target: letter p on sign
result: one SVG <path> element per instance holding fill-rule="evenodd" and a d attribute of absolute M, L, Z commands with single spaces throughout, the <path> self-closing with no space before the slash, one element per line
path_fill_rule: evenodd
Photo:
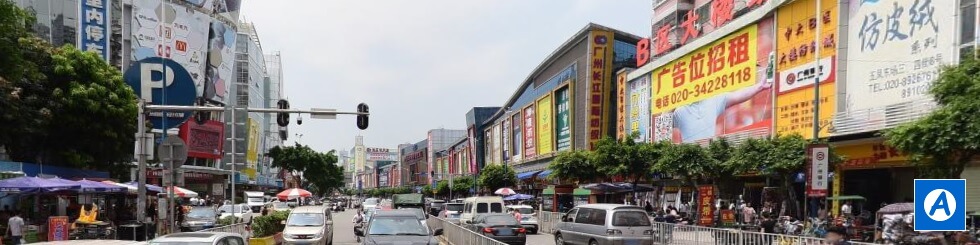
<path fill-rule="evenodd" d="M 141 81 L 141 85 L 140 97 L 145 100 L 153 103 L 152 93 L 152 89 L 157 88 L 163 89 L 162 88 L 170 86 L 174 80 L 174 72 L 172 68 L 166 67 L 161 63 L 140 63 Z"/>

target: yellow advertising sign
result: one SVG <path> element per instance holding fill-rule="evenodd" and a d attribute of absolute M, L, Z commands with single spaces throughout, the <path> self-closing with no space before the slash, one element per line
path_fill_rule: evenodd
<path fill-rule="evenodd" d="M 627 128 L 626 124 L 626 96 L 626 86 L 627 88 L 626 82 L 627 72 L 622 72 L 617 75 L 617 89 L 618 87 L 617 96 L 617 110 L 616 139 L 622 139 L 626 137 Z"/>
<path fill-rule="evenodd" d="M 258 154 L 259 142 L 259 125 L 252 118 L 248 118 L 247 124 L 248 134 L 248 144 L 246 156 L 246 161 L 247 165 L 245 173 L 251 178 L 255 178 L 255 169 L 257 169 Z"/>
<path fill-rule="evenodd" d="M 552 112 L 553 104 L 551 95 L 549 94 L 537 100 L 535 108 L 536 108 L 536 118 L 537 148 L 537 154 L 540 155 L 551 153 L 554 149 L 553 125 L 552 121 L 554 118 Z"/>
<path fill-rule="evenodd" d="M 814 84 L 815 80 L 820 79 L 819 94 L 819 110 L 820 128 L 819 137 L 829 137 L 829 124 L 836 109 L 836 89 L 835 82 L 837 39 L 837 13 L 838 5 L 836 0 L 822 0 L 820 16 L 816 16 L 814 0 L 799 0 L 777 9 L 777 79 L 777 93 L 775 105 L 775 125 L 777 134 L 799 134 L 806 137 L 813 137 L 813 111 L 815 95 Z M 821 34 L 819 40 L 815 40 L 818 28 Z M 814 55 L 819 47 L 819 59 Z"/>
<path fill-rule="evenodd" d="M 879 141 L 878 142 L 839 146 L 834 147 L 835 153 L 845 158 L 845 161 L 838 166 L 844 170 L 855 169 L 869 169 L 908 166 L 910 164 L 907 155 L 900 151 Z"/>
<path fill-rule="evenodd" d="M 653 73 L 655 80 L 653 91 L 653 113 L 657 114 L 673 110 L 678 107 L 696 102 L 728 92 L 751 86 L 756 83 L 757 69 L 758 25 L 750 25 L 740 30 L 680 58 L 657 69 Z"/>
<path fill-rule="evenodd" d="M 606 129 L 609 122 L 603 118 L 609 108 L 609 103 L 604 103 L 606 100 L 605 96 L 611 85 L 608 77 L 611 72 L 612 64 L 612 50 L 609 48 L 614 39 L 614 34 L 610 31 L 591 30 L 589 38 L 589 62 L 587 62 L 589 68 L 588 93 L 587 111 L 589 112 L 587 125 L 588 143 L 588 149 L 592 149 L 595 143 L 608 133 Z"/>

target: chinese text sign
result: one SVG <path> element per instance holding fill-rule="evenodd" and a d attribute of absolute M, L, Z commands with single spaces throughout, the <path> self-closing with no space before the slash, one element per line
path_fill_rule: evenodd
<path fill-rule="evenodd" d="M 590 56 L 588 64 L 589 89 L 588 102 L 588 122 L 587 129 L 589 150 L 593 148 L 595 143 L 603 137 L 606 123 L 604 118 L 606 106 L 604 95 L 609 86 L 608 75 L 612 65 L 611 58 L 612 53 L 609 48 L 614 37 L 612 32 L 592 30 L 589 37 Z"/>
<path fill-rule="evenodd" d="M 570 90 L 568 86 L 558 89 L 555 93 L 555 106 L 556 110 L 555 125 L 557 148 L 557 151 L 567 150 L 571 149 L 571 129 Z"/>
<path fill-rule="evenodd" d="M 638 78 L 631 81 L 627 84 L 628 94 L 628 110 L 627 133 L 638 133 L 637 142 L 644 142 L 649 141 L 648 135 L 650 120 L 650 74 L 645 74 Z"/>
<path fill-rule="evenodd" d="M 552 98 L 550 94 L 548 94 L 537 100 L 536 104 L 537 130 L 536 129 L 537 137 L 537 145 L 538 155 L 542 155 L 550 153 L 553 151 L 553 133 L 552 122 L 553 118 L 552 111 Z"/>
<path fill-rule="evenodd" d="M 698 195 L 699 199 L 697 202 L 700 215 L 698 222 L 699 225 L 706 226 L 712 226 L 714 221 L 714 190 L 713 186 L 709 185 L 698 186 Z"/>
<path fill-rule="evenodd" d="M 537 150 L 536 151 L 535 118 L 535 108 L 533 104 L 523 109 L 523 113 L 524 117 L 523 119 L 524 125 L 523 124 L 524 134 L 524 149 L 525 159 L 530 158 L 536 156 Z"/>
<path fill-rule="evenodd" d="M 109 60 L 109 41 L 110 37 L 108 25 L 110 21 L 108 9 L 111 1 L 105 0 L 85 0 L 79 1 L 80 7 L 80 14 L 78 18 L 80 23 L 79 29 L 78 46 L 81 51 L 89 51 L 98 53 L 104 60 Z"/>
<path fill-rule="evenodd" d="M 617 109 L 616 134 L 616 138 L 620 139 L 624 138 L 628 134 L 626 124 L 627 119 L 626 114 L 627 108 L 626 97 L 627 99 L 626 84 L 626 77 L 628 73 L 621 71 L 617 76 Z"/>
<path fill-rule="evenodd" d="M 837 0 L 821 0 L 821 10 L 818 17 L 815 10 L 815 0 L 804 0 L 794 2 L 780 8 L 777 14 L 777 55 L 778 65 L 775 127 L 778 134 L 797 134 L 808 137 L 812 137 L 814 116 L 814 98 L 816 91 L 813 87 L 815 80 L 819 79 L 821 84 L 819 90 L 820 122 L 819 127 L 830 121 L 836 109 L 836 96 L 835 77 L 836 65 L 835 58 L 837 47 Z M 822 127 L 819 137 L 829 136 L 829 127 Z M 819 30 L 821 34 L 818 39 L 815 34 Z M 819 61 L 816 54 L 819 49 Z"/>

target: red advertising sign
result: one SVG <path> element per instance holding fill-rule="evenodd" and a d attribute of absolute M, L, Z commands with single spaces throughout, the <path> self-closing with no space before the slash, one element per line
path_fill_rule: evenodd
<path fill-rule="evenodd" d="M 734 225 L 736 222 L 735 211 L 733 210 L 728 209 L 726 210 L 722 210 L 720 211 L 720 215 L 721 223 L 724 225 Z"/>
<path fill-rule="evenodd" d="M 48 232 L 47 241 L 61 241 L 68 240 L 69 232 L 69 227 L 68 216 L 52 216 L 48 218 Z"/>
<path fill-rule="evenodd" d="M 715 31 L 737 19 L 759 8 L 765 4 L 767 0 L 748 0 L 744 1 L 728 0 L 697 0 L 694 9 L 682 12 L 677 10 L 678 6 L 676 3 L 670 4 L 660 4 L 655 7 L 651 39 L 638 41 L 637 60 L 637 65 L 641 66 L 656 57 L 660 57 L 705 35 Z M 652 51 L 652 55 L 642 56 L 639 47 L 641 43 Z M 707 14 L 700 11 L 708 9 Z M 651 51 L 644 51 L 647 55 Z"/>
<path fill-rule="evenodd" d="M 222 158 L 224 138 L 224 125 L 220 121 L 208 120 L 203 124 L 199 124 L 193 121 L 189 121 L 180 126 L 179 137 L 184 140 L 187 145 L 188 153 L 189 157 L 213 159 L 218 159 Z"/>
<path fill-rule="evenodd" d="M 704 185 L 698 186 L 699 198 L 699 216 L 698 224 L 704 226 L 709 226 L 713 225 L 714 217 L 714 205 L 713 199 L 715 194 L 714 191 L 714 187 L 711 185 Z"/>
<path fill-rule="evenodd" d="M 523 128 L 524 132 L 523 138 L 524 144 L 524 153 L 525 159 L 530 158 L 535 156 L 537 151 L 535 141 L 536 140 L 535 133 L 535 108 L 533 102 L 530 106 L 526 107 L 523 111 L 524 120 L 524 124 Z"/>

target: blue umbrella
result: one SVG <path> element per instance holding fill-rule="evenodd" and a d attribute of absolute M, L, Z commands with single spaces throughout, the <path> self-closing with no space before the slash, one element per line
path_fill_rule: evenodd
<path fill-rule="evenodd" d="M 18 177 L 15 178 L 0 180 L 0 192 L 11 193 L 41 193 L 62 191 L 71 190 L 76 190 L 80 189 L 80 184 L 76 183 L 67 183 L 35 177 Z"/>
<path fill-rule="evenodd" d="M 504 200 L 508 201 L 517 200 L 524 200 L 533 199 L 534 197 L 535 196 L 524 194 L 516 194 L 504 198 Z"/>

